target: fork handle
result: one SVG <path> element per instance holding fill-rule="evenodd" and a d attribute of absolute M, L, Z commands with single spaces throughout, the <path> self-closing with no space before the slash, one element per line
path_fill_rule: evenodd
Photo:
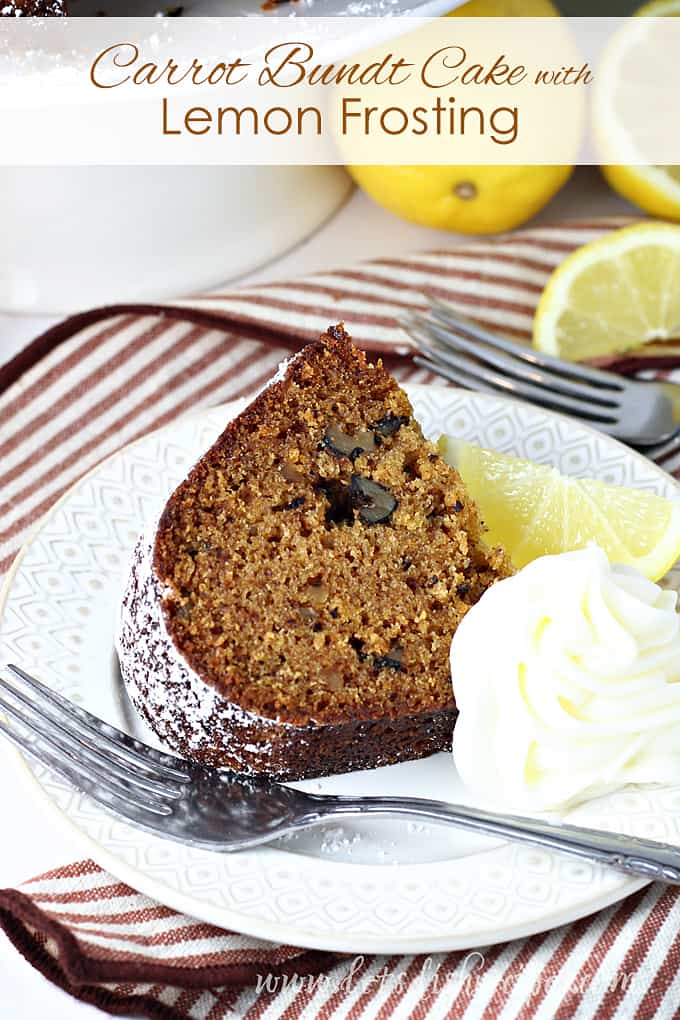
<path fill-rule="evenodd" d="M 615 868 L 636 876 L 680 886 L 680 848 L 654 841 L 631 836 L 515 815 L 508 815 L 432 800 L 395 797 L 372 797 L 358 798 L 338 796 L 311 795 L 311 800 L 318 802 L 319 814 L 325 818 L 336 817 L 395 816 L 438 822 L 472 831 L 563 853 Z"/>

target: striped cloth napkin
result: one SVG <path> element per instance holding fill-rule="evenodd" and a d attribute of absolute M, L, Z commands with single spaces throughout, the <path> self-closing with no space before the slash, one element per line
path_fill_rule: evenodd
<path fill-rule="evenodd" d="M 181 1020 L 343 1018 L 430 1020 L 437 1018 L 601 1018 L 670 1020 L 680 1014 L 680 892 L 654 884 L 596 915 L 543 934 L 478 950 L 423 956 L 346 956 L 275 945 L 210 926 L 147 899 L 89 861 L 80 861 L 0 893 L 0 924 L 19 951 L 44 975 L 76 997 L 116 1014 Z M 530 335 L 533 310 L 551 269 L 574 248 L 623 223 L 606 220 L 537 227 L 469 246 L 375 261 L 296 280 L 208 295 L 167 306 L 116 307 L 84 313 L 50 330 L 0 370 L 0 576 L 6 572 L 30 529 L 66 489 L 100 460 L 132 440 L 175 419 L 179 414 L 249 394 L 264 382 L 286 354 L 342 317 L 359 345 L 381 354 L 400 380 L 426 381 L 429 377 L 409 362 L 409 341 L 394 320 L 402 310 L 423 308 L 426 293 L 438 295 L 487 325 L 526 340 Z M 669 377 L 680 362 L 680 349 L 657 344 L 615 363 L 620 370 Z M 680 476 L 680 444 L 665 453 L 663 465 Z"/>

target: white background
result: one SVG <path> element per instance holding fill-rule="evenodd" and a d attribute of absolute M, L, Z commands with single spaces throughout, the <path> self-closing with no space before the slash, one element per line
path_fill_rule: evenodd
<path fill-rule="evenodd" d="M 361 258 L 379 257 L 389 252 L 392 256 L 429 248 L 440 248 L 470 240 L 405 223 L 383 211 L 356 191 L 338 214 L 313 237 L 291 252 L 245 279 L 247 283 L 284 278 L 287 272 L 295 276 L 349 264 Z M 0 816 L 3 820 L 0 856 L 0 887 L 13 886 L 32 876 L 83 857 L 83 850 L 76 835 L 65 826 L 45 831 L 43 819 L 35 804 L 23 798 L 23 786 L 17 789 L 10 783 L 0 781 Z M 83 1020 L 103 1015 L 98 1010 L 77 1002 L 36 974 L 4 938 L 0 935 L 0 1020 Z M 609 190 L 596 170 L 583 167 L 535 222 L 549 222 L 567 218 L 630 214 L 636 211 Z M 0 315 L 0 362 L 5 361 L 56 320 L 52 318 L 16 317 Z"/>

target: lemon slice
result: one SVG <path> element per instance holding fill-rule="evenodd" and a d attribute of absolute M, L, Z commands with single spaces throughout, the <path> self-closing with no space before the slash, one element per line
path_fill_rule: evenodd
<path fill-rule="evenodd" d="M 557 469 L 477 447 L 449 436 L 442 436 L 439 441 L 440 451 L 446 461 L 457 468 L 476 503 L 487 528 L 486 540 L 492 545 L 503 545 L 517 568 L 540 556 L 579 549 L 592 540 L 604 549 L 610 561 L 634 566 L 651 580 L 657 580 L 668 572 L 680 556 L 680 502 L 663 498 L 644 491 L 609 485 L 596 480 L 563 476 Z"/>
<path fill-rule="evenodd" d="M 568 360 L 577 360 L 629 350 L 651 341 L 680 337 L 680 225 L 649 222 L 623 228 L 578 249 L 566 258 L 551 275 L 537 307 L 534 322 L 533 343 L 538 349 Z"/>
<path fill-rule="evenodd" d="M 669 219 L 680 220 L 680 167 L 669 165 L 653 165 L 649 153 L 657 152 L 659 137 L 672 137 L 676 130 L 677 117 L 674 99 L 678 84 L 677 55 L 661 22 L 655 19 L 680 16 L 680 0 L 654 0 L 635 11 L 635 19 L 624 22 L 616 32 L 598 70 L 593 113 L 594 128 L 604 175 L 614 190 L 650 214 Z M 643 76 L 641 68 L 651 66 L 657 68 L 657 78 L 652 82 Z"/>

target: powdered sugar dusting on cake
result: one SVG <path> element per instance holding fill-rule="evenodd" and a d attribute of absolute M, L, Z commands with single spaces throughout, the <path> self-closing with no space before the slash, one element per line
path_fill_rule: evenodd
<path fill-rule="evenodd" d="M 139 539 L 135 548 L 121 605 L 116 637 L 116 644 L 123 680 L 134 707 L 160 739 L 172 750 L 205 760 L 220 759 L 245 772 L 262 770 L 262 757 L 269 751 L 269 742 L 262 733 L 272 722 L 244 709 L 226 698 L 199 677 L 182 656 L 168 633 L 163 614 L 161 585 L 153 570 L 153 544 L 155 529 L 148 529 Z M 277 728 L 290 725 L 276 721 Z"/>
<path fill-rule="evenodd" d="M 294 356 L 286 358 L 280 362 L 276 372 L 272 377 L 265 385 L 265 389 L 283 380 L 288 370 L 294 359 Z"/>
<path fill-rule="evenodd" d="M 281 780 L 330 773 L 317 765 L 334 741 L 344 740 L 343 732 L 351 728 L 354 754 L 346 763 L 347 770 L 384 765 L 391 762 L 394 742 L 400 740 L 400 722 L 388 719 L 362 723 L 298 727 L 283 721 L 262 717 L 228 700 L 206 682 L 189 666 L 168 634 L 162 608 L 162 586 L 153 569 L 155 523 L 139 539 L 133 553 L 116 628 L 116 644 L 123 681 L 133 705 L 147 725 L 169 749 L 185 757 L 248 774 L 265 773 Z M 428 724 L 427 737 L 421 743 L 430 754 L 449 743 L 452 720 L 432 717 Z M 303 773 L 298 763 L 307 756 L 311 766 Z M 373 749 L 367 761 L 363 749 L 379 748 L 377 755 Z"/>
<path fill-rule="evenodd" d="M 303 349 L 289 356 L 280 362 L 276 372 L 268 382 L 263 387 L 263 391 L 280 382 L 283 381 L 292 365 L 300 358 L 303 353 Z"/>

